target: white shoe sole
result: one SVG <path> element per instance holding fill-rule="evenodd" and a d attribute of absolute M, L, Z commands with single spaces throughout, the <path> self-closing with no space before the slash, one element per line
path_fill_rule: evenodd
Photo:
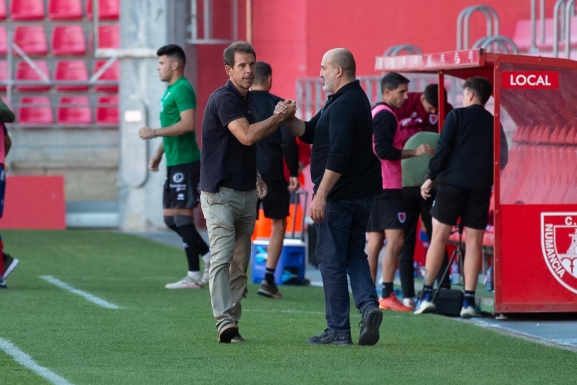
<path fill-rule="evenodd" d="M 178 285 L 169 284 L 165 285 L 165 288 L 170 289 L 202 289 L 202 286 L 200 285 Z"/>
<path fill-rule="evenodd" d="M 6 269 L 4 273 L 4 278 L 5 280 L 8 276 L 14 269 L 18 264 L 19 262 L 19 260 L 15 258 L 13 258 L 13 260 L 11 264 Z"/>

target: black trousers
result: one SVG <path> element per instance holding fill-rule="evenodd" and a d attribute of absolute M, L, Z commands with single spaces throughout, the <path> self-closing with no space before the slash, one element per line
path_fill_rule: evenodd
<path fill-rule="evenodd" d="M 431 190 L 431 196 L 426 200 L 422 199 L 420 186 L 403 187 L 403 200 L 406 217 L 404 225 L 404 243 L 399 253 L 398 259 L 399 263 L 399 271 L 402 289 L 404 298 L 411 298 L 415 297 L 414 282 L 414 253 L 416 242 L 416 233 L 419 217 L 420 216 L 425 227 L 425 230 L 430 240 L 432 235 L 432 218 L 430 213 L 436 194 L 436 190 Z M 450 281 L 448 274 L 442 283 L 438 283 L 448 265 L 448 254 L 445 252 L 443 263 L 437 277 L 438 284 L 443 287 L 450 288 Z"/>

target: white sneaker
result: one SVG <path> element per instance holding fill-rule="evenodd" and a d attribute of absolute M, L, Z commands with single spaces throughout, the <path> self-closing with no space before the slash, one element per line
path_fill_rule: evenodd
<path fill-rule="evenodd" d="M 195 277 L 194 278 L 187 275 L 187 276 L 177 282 L 171 283 L 166 284 L 165 287 L 168 289 L 198 289 L 202 288 L 202 285 L 199 278 Z"/>
<path fill-rule="evenodd" d="M 432 313 L 434 312 L 436 308 L 434 303 L 433 303 L 431 299 L 432 299 L 430 294 L 426 294 L 423 298 L 418 301 L 414 314 L 419 314 Z"/>
<path fill-rule="evenodd" d="M 460 317 L 466 319 L 482 317 L 482 315 L 476 312 L 475 307 L 465 303 L 460 312 Z"/>
<path fill-rule="evenodd" d="M 203 285 L 208 285 L 209 283 L 209 272 L 210 264 L 208 261 L 206 264 L 205 262 L 204 272 L 202 278 L 200 282 Z"/>
<path fill-rule="evenodd" d="M 414 310 L 415 304 L 413 299 L 411 298 L 403 298 L 403 302 L 402 300 L 403 305 L 410 308 Z"/>

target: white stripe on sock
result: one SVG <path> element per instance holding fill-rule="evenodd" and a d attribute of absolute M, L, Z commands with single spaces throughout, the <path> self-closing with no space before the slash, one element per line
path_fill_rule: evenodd
<path fill-rule="evenodd" d="M 77 289 L 58 279 L 51 276 L 41 276 L 39 277 L 61 288 L 74 294 L 78 295 L 95 304 L 105 308 L 112 309 L 119 309 L 120 307 L 84 291 Z"/>
<path fill-rule="evenodd" d="M 2 350 L 14 359 L 19 364 L 29 369 L 38 375 L 42 377 L 51 383 L 57 385 L 71 385 L 71 383 L 64 378 L 58 375 L 47 368 L 40 365 L 34 361 L 34 359 L 19 349 L 19 348 L 9 341 L 0 337 L 0 350 Z"/>

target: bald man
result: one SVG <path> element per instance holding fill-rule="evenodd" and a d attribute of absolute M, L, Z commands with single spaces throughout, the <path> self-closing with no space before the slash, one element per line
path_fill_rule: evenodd
<path fill-rule="evenodd" d="M 304 122 L 294 117 L 284 121 L 292 133 L 306 143 L 312 144 L 311 165 L 311 175 L 314 186 L 314 196 L 309 214 L 315 223 L 318 238 L 316 254 L 323 280 L 325 296 L 327 329 L 322 333 L 308 339 L 309 344 L 327 344 L 348 345 L 352 344 L 349 316 L 350 304 L 347 280 L 349 275 L 355 305 L 362 315 L 361 329 L 358 341 L 358 345 L 375 345 L 379 339 L 379 328 L 382 321 L 382 314 L 378 307 L 378 299 L 370 273 L 365 247 L 365 233 L 374 198 L 381 190 L 380 164 L 372 149 L 372 126 L 371 105 L 355 74 L 356 67 L 352 52 L 342 48 L 329 50 L 322 58 L 320 76 L 324 82 L 323 89 L 330 94 L 324 108 L 309 121 Z M 282 106 L 277 106 L 276 113 L 282 113 Z"/>

